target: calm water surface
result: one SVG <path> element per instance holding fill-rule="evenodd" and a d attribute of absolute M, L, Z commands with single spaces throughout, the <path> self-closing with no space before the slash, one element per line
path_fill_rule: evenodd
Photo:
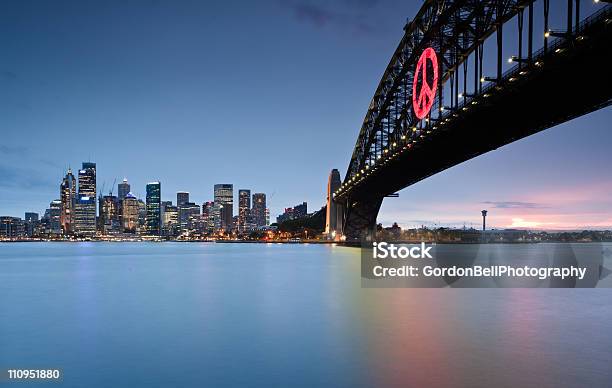
<path fill-rule="evenodd" d="M 318 245 L 287 245 L 188 243 L 18 243 L 0 245 L 0 368 L 62 368 L 65 375 L 62 386 L 79 387 L 295 386 L 413 386 L 506 387 L 612 386 L 612 289 L 362 289 L 360 281 L 360 257 L 357 249 Z"/>

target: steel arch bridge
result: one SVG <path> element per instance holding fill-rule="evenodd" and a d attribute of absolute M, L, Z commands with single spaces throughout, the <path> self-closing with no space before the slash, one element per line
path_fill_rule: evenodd
<path fill-rule="evenodd" d="M 342 232 L 348 241 L 357 242 L 373 238 L 377 215 L 383 200 L 397 191 L 445 169 L 519 139 L 606 106 L 612 104 L 612 7 L 609 1 L 588 2 L 591 12 L 587 18 L 581 18 L 585 5 L 578 0 L 540 0 L 430 0 L 425 2 L 414 19 L 403 28 L 405 32 L 386 69 L 367 110 L 343 183 L 333 194 L 333 201 L 343 208 Z M 564 15 L 563 25 L 552 25 L 549 19 L 552 6 L 554 13 Z M 437 61 L 419 60 L 429 48 L 433 49 Z M 420 108 L 423 103 L 429 108 L 426 113 Z M 426 97 L 420 95 L 425 87 Z"/>

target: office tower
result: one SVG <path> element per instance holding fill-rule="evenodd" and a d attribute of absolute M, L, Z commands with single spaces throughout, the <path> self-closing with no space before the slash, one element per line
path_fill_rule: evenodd
<path fill-rule="evenodd" d="M 270 224 L 270 210 L 271 209 L 267 208 L 265 210 L 265 226 L 269 226 Z"/>
<path fill-rule="evenodd" d="M 252 199 L 253 203 L 251 213 L 253 224 L 258 228 L 266 226 L 266 195 L 263 193 L 254 193 Z"/>
<path fill-rule="evenodd" d="M 122 201 L 122 223 L 124 232 L 133 233 L 137 231 L 139 224 L 139 200 L 129 191 L 124 197 Z"/>
<path fill-rule="evenodd" d="M 202 208 L 202 216 L 204 232 L 211 232 L 214 228 L 214 216 L 213 218 L 214 210 L 214 202 L 208 201 L 203 203 Z"/>
<path fill-rule="evenodd" d="M 149 235 L 155 235 L 159 236 L 161 233 L 161 186 L 160 182 L 154 182 L 146 184 L 146 233 Z"/>
<path fill-rule="evenodd" d="M 342 210 L 342 206 L 334 201 L 333 194 L 341 185 L 341 180 L 339 171 L 334 168 L 331 172 L 328 180 L 327 193 L 326 222 L 325 232 L 329 238 L 336 238 L 336 236 L 340 237 L 342 233 L 341 231 L 343 219 Z"/>
<path fill-rule="evenodd" d="M 24 216 L 25 224 L 25 232 L 26 236 L 30 237 L 34 237 L 39 221 L 39 214 L 34 212 L 25 212 L 25 218 Z"/>
<path fill-rule="evenodd" d="M 233 217 L 233 184 L 216 184 L 214 187 L 214 201 L 218 211 L 219 220 L 215 222 L 218 226 L 218 229 L 222 229 L 227 231 L 231 229 Z"/>
<path fill-rule="evenodd" d="M 96 232 L 96 206 L 95 197 L 79 196 L 76 201 L 75 205 L 73 229 L 74 234 L 81 236 L 93 236 Z"/>
<path fill-rule="evenodd" d="M 2 216 L 0 219 L 0 237 L 10 239 L 16 238 L 20 238 L 25 236 L 25 229 L 24 222 L 21 218 L 8 216 Z"/>
<path fill-rule="evenodd" d="M 96 230 L 96 164 L 89 162 L 83 162 L 82 168 L 78 173 L 78 195 L 75 204 L 75 210 L 74 233 L 81 235 L 94 235 Z"/>
<path fill-rule="evenodd" d="M 112 232 L 116 232 L 121 229 L 120 222 L 120 203 L 118 197 L 111 195 L 107 195 L 100 198 L 100 221 L 101 231 L 105 234 Z"/>
<path fill-rule="evenodd" d="M 240 189 L 238 194 L 238 211 L 239 209 L 238 218 L 238 223 L 237 227 L 238 231 L 243 232 L 251 230 L 250 224 L 251 226 L 251 194 L 250 190 L 246 189 Z"/>
<path fill-rule="evenodd" d="M 177 193 L 177 207 L 179 207 L 184 204 L 189 202 L 189 192 L 180 191 L 178 192 Z"/>
<path fill-rule="evenodd" d="M 120 202 L 121 202 L 130 191 L 131 187 L 126 178 L 124 178 L 122 182 L 118 184 L 118 194 L 117 196 Z"/>
<path fill-rule="evenodd" d="M 140 199 L 137 200 L 138 204 L 138 221 L 139 231 L 144 232 L 145 232 L 146 216 L 146 205 L 144 201 Z"/>
<path fill-rule="evenodd" d="M 76 190 L 77 188 L 76 179 L 73 174 L 71 169 L 69 168 L 65 177 L 64 177 L 60 186 L 61 213 L 60 218 L 60 222 L 62 233 L 65 235 L 71 234 L 73 230 L 74 209 L 76 201 Z"/>
<path fill-rule="evenodd" d="M 200 216 L 200 208 L 196 203 L 186 202 L 179 206 L 178 209 L 179 215 L 178 213 L 180 228 L 180 232 L 185 233 L 194 228 L 194 224 L 196 223 Z"/>
<path fill-rule="evenodd" d="M 163 226 L 163 235 L 168 236 L 174 236 L 178 233 L 178 229 L 179 221 L 178 223 L 179 216 L 179 212 L 178 207 L 172 205 L 172 201 L 167 201 L 162 208 L 163 208 L 163 220 L 162 218 Z"/>
<path fill-rule="evenodd" d="M 56 199 L 58 200 L 53 200 L 50 204 L 50 213 L 49 224 L 50 228 L 49 232 L 53 234 L 61 234 L 62 230 L 61 229 L 61 222 L 60 224 L 62 203 L 60 199 Z"/>
<path fill-rule="evenodd" d="M 95 198 L 97 193 L 96 192 L 96 164 L 89 162 L 82 162 L 82 168 L 79 172 L 78 177 L 78 193 L 81 197 L 85 196 Z"/>

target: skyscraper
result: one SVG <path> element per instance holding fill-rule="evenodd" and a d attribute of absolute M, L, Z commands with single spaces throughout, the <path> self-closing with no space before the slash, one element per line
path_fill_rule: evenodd
<path fill-rule="evenodd" d="M 242 232 L 248 231 L 250 229 L 251 221 L 251 191 L 247 189 L 239 189 L 238 204 L 239 208 L 238 219 L 238 230 Z"/>
<path fill-rule="evenodd" d="M 214 223 L 219 225 L 218 228 L 226 230 L 226 231 L 231 229 L 233 216 L 233 184 L 216 184 L 214 187 L 214 201 L 219 213 L 219 221 Z"/>
<path fill-rule="evenodd" d="M 25 225 L 25 230 L 26 236 L 31 237 L 33 237 L 36 231 L 39 221 L 39 214 L 34 212 L 25 212 L 25 219 L 24 217 Z"/>
<path fill-rule="evenodd" d="M 122 218 L 123 228 L 125 232 L 131 233 L 135 233 L 138 227 L 139 223 L 139 202 L 137 198 L 129 191 L 125 196 L 122 202 Z"/>
<path fill-rule="evenodd" d="M 189 202 L 189 192 L 180 191 L 178 192 L 177 193 L 177 206 L 179 207 L 184 204 Z"/>
<path fill-rule="evenodd" d="M 100 219 L 101 231 L 105 234 L 111 232 L 115 232 L 120 231 L 121 227 L 120 222 L 120 207 L 118 197 L 111 195 L 107 195 L 100 198 Z"/>
<path fill-rule="evenodd" d="M 154 182 L 146 184 L 146 232 L 150 235 L 161 235 L 161 186 L 160 182 Z"/>
<path fill-rule="evenodd" d="M 333 194 L 341 185 L 341 180 L 339 171 L 337 169 L 333 169 L 330 174 L 328 181 L 327 192 L 326 224 L 325 232 L 328 236 L 330 238 L 340 237 L 342 233 L 341 229 L 343 220 L 342 207 L 341 205 L 336 203 L 333 199 Z"/>
<path fill-rule="evenodd" d="M 61 223 L 60 223 L 62 203 L 60 199 L 55 199 L 50 204 L 50 228 L 49 232 L 53 234 L 61 234 Z"/>
<path fill-rule="evenodd" d="M 200 209 L 199 205 L 189 202 L 181 204 L 178 208 L 178 213 L 180 228 L 180 232 L 184 233 L 194 228 L 195 222 L 199 219 L 200 215 Z"/>
<path fill-rule="evenodd" d="M 204 230 L 205 232 L 209 232 L 213 230 L 214 228 L 214 202 L 210 201 L 203 203 L 202 208 L 202 218 L 204 225 Z"/>
<path fill-rule="evenodd" d="M 76 201 L 76 192 L 77 188 L 76 179 L 73 174 L 71 169 L 69 168 L 60 186 L 60 196 L 61 206 L 60 223 L 62 232 L 65 236 L 73 232 L 73 228 L 74 209 Z"/>
<path fill-rule="evenodd" d="M 79 172 L 79 176 L 78 183 L 79 184 L 78 191 L 79 196 L 83 197 L 84 196 L 90 197 L 95 199 L 96 195 L 96 164 L 91 162 L 82 162 L 82 168 Z"/>
<path fill-rule="evenodd" d="M 252 198 L 253 202 L 252 207 L 251 214 L 254 225 L 259 228 L 260 227 L 266 226 L 266 195 L 263 193 L 254 193 Z"/>
<path fill-rule="evenodd" d="M 163 235 L 168 236 L 175 236 L 178 232 L 178 224 L 179 226 L 178 217 L 179 213 L 178 211 L 178 207 L 174 206 L 173 207 L 171 201 L 163 206 Z"/>
<path fill-rule="evenodd" d="M 118 184 L 118 193 L 117 197 L 121 202 L 130 191 L 130 185 L 128 182 L 127 178 L 124 178 L 122 182 Z"/>
<path fill-rule="evenodd" d="M 79 196 L 76 201 L 74 215 L 73 232 L 80 236 L 93 236 L 96 232 L 96 203 L 94 197 L 83 196 Z"/>
<path fill-rule="evenodd" d="M 80 235 L 94 235 L 96 230 L 96 164 L 89 162 L 83 162 L 82 168 L 78 173 L 78 194 L 75 206 L 75 213 L 74 232 Z"/>

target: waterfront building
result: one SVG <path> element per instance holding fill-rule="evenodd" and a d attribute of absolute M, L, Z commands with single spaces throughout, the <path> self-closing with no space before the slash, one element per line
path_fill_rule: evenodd
<path fill-rule="evenodd" d="M 172 201 L 166 201 L 162 207 L 163 209 L 163 236 L 173 236 L 177 235 L 179 228 L 179 221 L 178 223 L 179 215 L 179 211 L 178 207 L 172 205 Z"/>
<path fill-rule="evenodd" d="M 247 189 L 240 189 L 238 193 L 238 223 L 237 228 L 239 232 L 243 232 L 251 230 L 251 191 Z"/>
<path fill-rule="evenodd" d="M 343 217 L 342 206 L 334 201 L 333 194 L 338 190 L 341 185 L 341 180 L 339 171 L 337 169 L 333 169 L 330 174 L 328 181 L 327 190 L 326 222 L 325 232 L 328 237 L 332 239 L 339 238 L 342 234 L 342 227 Z"/>
<path fill-rule="evenodd" d="M 74 208 L 75 206 L 77 195 L 77 188 L 76 179 L 72 172 L 73 171 L 69 168 L 65 177 L 64 177 L 60 186 L 60 193 L 61 209 L 60 220 L 61 230 L 64 235 L 68 235 L 72 233 L 73 229 Z"/>
<path fill-rule="evenodd" d="M 101 231 L 105 234 L 113 232 L 119 232 L 122 228 L 120 221 L 120 203 L 118 197 L 111 195 L 107 195 L 100 198 L 100 221 Z"/>
<path fill-rule="evenodd" d="M 27 237 L 31 237 L 35 236 L 39 222 L 39 214 L 34 212 L 25 212 L 24 222 L 25 224 L 25 233 Z"/>
<path fill-rule="evenodd" d="M 203 202 L 202 209 L 203 232 L 211 232 L 214 228 L 214 202 L 211 201 Z"/>
<path fill-rule="evenodd" d="M 145 233 L 146 219 L 146 206 L 145 202 L 141 199 L 137 199 L 138 207 L 138 229 L 141 233 Z"/>
<path fill-rule="evenodd" d="M 302 204 L 295 206 L 291 208 L 285 208 L 283 213 L 277 217 L 277 223 L 281 223 L 287 221 L 305 217 L 307 214 L 307 203 L 303 202 Z"/>
<path fill-rule="evenodd" d="M 80 213 L 76 218 L 74 232 L 81 235 L 90 235 L 95 234 L 96 226 L 96 168 L 96 164 L 91 162 L 82 162 L 82 168 L 78 173 L 78 195 L 75 204 L 75 213 Z M 79 208 L 77 210 L 77 204 Z"/>
<path fill-rule="evenodd" d="M 61 218 L 61 199 L 55 199 L 50 204 L 50 213 L 49 224 L 50 228 L 49 233 L 58 235 L 62 233 L 60 220 Z"/>
<path fill-rule="evenodd" d="M 266 225 L 266 194 L 262 193 L 254 193 L 252 197 L 252 207 L 251 211 L 252 221 L 254 225 L 258 228 L 262 227 Z"/>
<path fill-rule="evenodd" d="M 218 220 L 215 221 L 215 229 L 222 229 L 227 231 L 231 229 L 233 217 L 233 184 L 216 184 L 214 187 L 214 200 L 218 213 Z"/>
<path fill-rule="evenodd" d="M 161 235 L 161 182 L 151 182 L 146 185 L 146 215 L 145 228 L 148 235 Z"/>
<path fill-rule="evenodd" d="M 124 232 L 133 233 L 137 231 L 139 224 L 139 200 L 129 191 L 125 196 L 122 201 L 122 223 Z"/>
<path fill-rule="evenodd" d="M 190 202 L 186 202 L 179 206 L 178 209 L 179 214 L 178 215 L 180 227 L 180 232 L 185 233 L 194 228 L 194 224 L 197 222 L 200 217 L 200 208 L 197 204 Z"/>
<path fill-rule="evenodd" d="M 5 216 L 0 216 L 0 237 L 8 239 L 20 238 L 25 236 L 25 226 L 24 222 L 21 218 L 17 217 Z"/>
<path fill-rule="evenodd" d="M 75 204 L 74 219 L 74 228 L 73 230 L 74 234 L 81 236 L 94 236 L 96 232 L 96 208 L 95 197 L 79 196 Z"/>

